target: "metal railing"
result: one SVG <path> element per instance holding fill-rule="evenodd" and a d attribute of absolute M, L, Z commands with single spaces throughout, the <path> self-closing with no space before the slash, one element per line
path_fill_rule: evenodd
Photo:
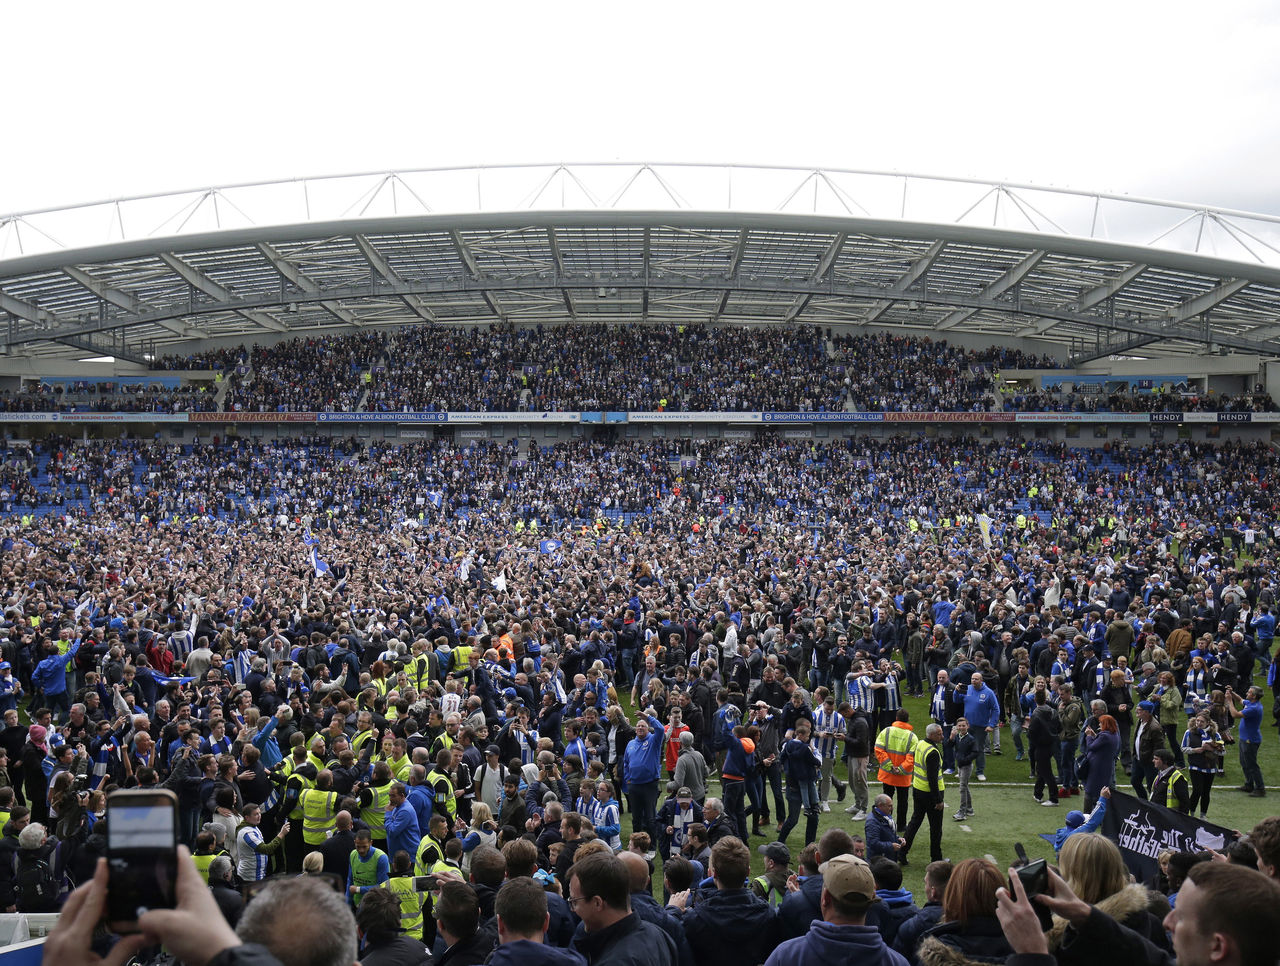
<path fill-rule="evenodd" d="M 227 185 L 134 196 L 0 215 L 0 260 L 51 251 L 85 248 L 120 242 L 246 228 L 379 217 L 548 211 L 685 211 L 817 215 L 993 227 L 1055 236 L 1105 240 L 1206 255 L 1253 264 L 1280 265 L 1280 216 L 1205 205 L 1041 185 L 891 171 L 673 162 L 591 162 L 523 164 L 368 172 Z"/>

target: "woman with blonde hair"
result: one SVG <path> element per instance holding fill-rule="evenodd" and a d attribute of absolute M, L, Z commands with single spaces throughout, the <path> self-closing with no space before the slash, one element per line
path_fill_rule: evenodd
<path fill-rule="evenodd" d="M 479 801 L 472 804 L 472 821 L 469 829 L 460 818 L 456 830 L 456 837 L 461 840 L 463 849 L 462 870 L 464 875 L 469 873 L 471 855 L 476 848 L 483 845 L 495 846 L 497 838 L 497 827 L 488 803 Z"/>
<path fill-rule="evenodd" d="M 1212 681 L 1204 658 L 1197 654 L 1191 661 L 1186 674 L 1184 692 L 1184 709 L 1188 717 L 1196 712 L 1196 701 L 1204 702 L 1209 700 L 1209 692 L 1211 688 Z"/>
<path fill-rule="evenodd" d="M 1100 910 L 1160 948 L 1171 952 L 1161 919 L 1151 913 L 1154 893 L 1145 886 L 1132 882 L 1118 847 L 1109 839 L 1099 834 L 1075 834 L 1066 839 L 1059 856 L 1059 872 L 1076 896 Z M 1097 955 L 1097 951 L 1078 948 L 1086 944 L 1075 944 L 1064 951 L 1061 947 L 1068 923 L 1055 917 L 1053 926 L 1047 934 L 1050 949 L 1057 957 L 1060 964 L 1074 961 L 1082 963 Z"/>
<path fill-rule="evenodd" d="M 1002 963 L 1012 952 L 996 916 L 997 890 L 1006 886 L 1006 875 L 990 860 L 973 858 L 964 860 L 955 866 L 943 895 L 941 922 L 927 932 L 918 949 L 918 959 L 925 966 L 956 966 L 957 962 Z"/>
<path fill-rule="evenodd" d="M 1184 711 L 1182 694 L 1176 684 L 1172 671 L 1159 672 L 1157 686 L 1152 693 L 1151 699 L 1159 703 L 1159 719 L 1166 736 L 1167 745 L 1174 751 L 1176 764 L 1181 767 L 1184 763 L 1178 734 L 1180 718 Z"/>

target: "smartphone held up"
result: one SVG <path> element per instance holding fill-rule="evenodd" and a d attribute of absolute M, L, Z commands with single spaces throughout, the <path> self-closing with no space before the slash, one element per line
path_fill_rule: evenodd
<path fill-rule="evenodd" d="M 109 928 L 119 934 L 137 932 L 139 916 L 152 909 L 174 908 L 176 897 L 178 822 L 178 802 L 175 794 L 167 789 L 143 790 L 114 791 L 107 799 L 107 856 L 109 873 L 107 911 Z"/>

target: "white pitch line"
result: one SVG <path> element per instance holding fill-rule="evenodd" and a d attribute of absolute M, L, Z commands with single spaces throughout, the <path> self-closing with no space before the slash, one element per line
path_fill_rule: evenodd
<path fill-rule="evenodd" d="M 973 832 L 972 828 L 966 824 L 960 824 L 959 828 L 963 831 L 969 833 Z"/>

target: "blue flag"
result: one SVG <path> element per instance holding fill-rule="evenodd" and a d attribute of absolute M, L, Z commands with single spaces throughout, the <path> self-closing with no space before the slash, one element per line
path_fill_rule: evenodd
<path fill-rule="evenodd" d="M 313 546 L 311 552 L 311 562 L 315 571 L 315 576 L 321 576 L 328 573 L 330 569 L 329 565 L 319 557 L 317 548 Z"/>
<path fill-rule="evenodd" d="M 553 539 L 546 539 L 539 542 L 539 549 L 542 554 L 551 554 L 562 546 L 562 541 Z"/>
<path fill-rule="evenodd" d="M 443 494 L 440 492 L 434 492 L 428 491 L 426 495 L 431 504 L 438 509 L 442 507 L 443 499 Z"/>

